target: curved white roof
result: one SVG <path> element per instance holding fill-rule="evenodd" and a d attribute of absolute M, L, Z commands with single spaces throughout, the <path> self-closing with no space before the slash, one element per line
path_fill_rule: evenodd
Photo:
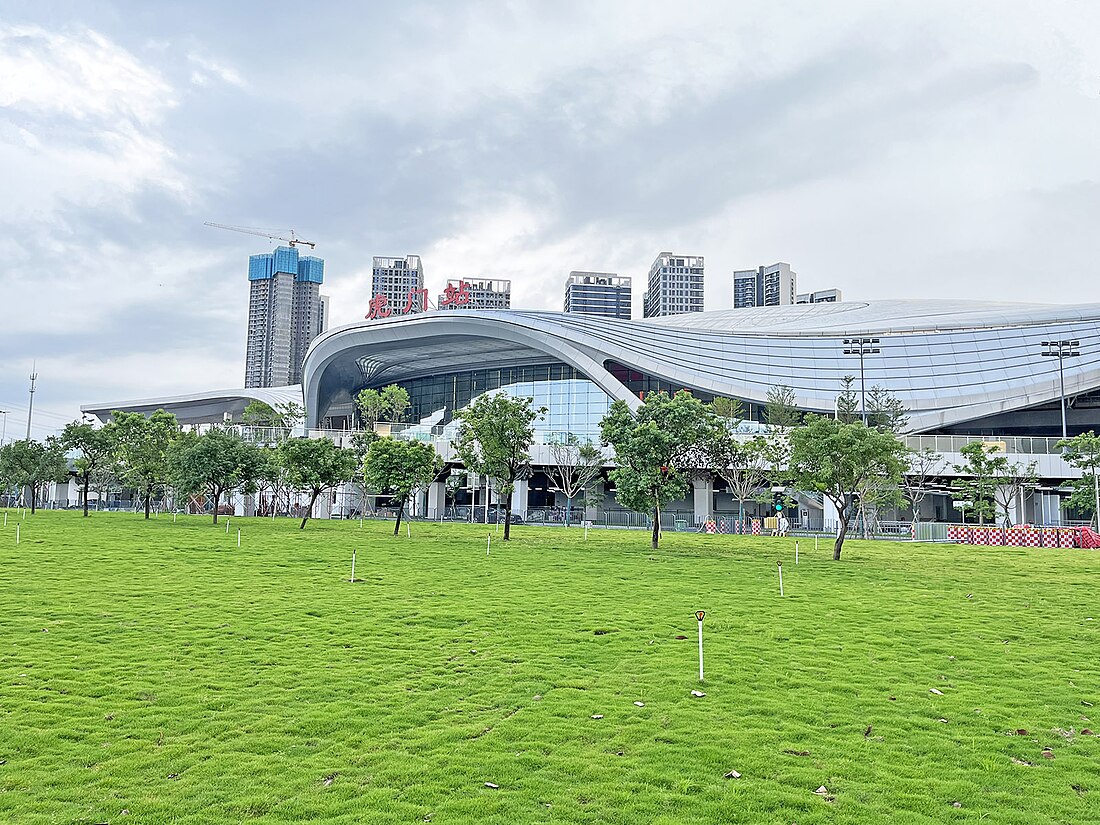
<path fill-rule="evenodd" d="M 864 357 L 867 387 L 879 385 L 897 395 L 911 411 L 911 427 L 921 431 L 1042 404 L 1059 398 L 1057 360 L 1043 357 L 1041 343 L 1048 338 L 1080 339 L 1082 356 L 1065 361 L 1066 394 L 1070 396 L 1100 389 L 1100 304 L 1069 306 L 952 301 L 916 300 L 803 305 L 687 314 L 665 318 L 626 321 L 559 312 L 497 311 L 430 313 L 361 322 L 326 332 L 315 341 L 305 359 L 303 388 L 312 427 L 338 395 L 347 401 L 358 388 L 426 375 L 554 361 L 572 365 L 612 396 L 636 404 L 638 399 L 612 374 L 613 362 L 677 386 L 763 403 L 771 387 L 782 384 L 793 388 L 799 407 L 831 412 L 843 376 L 860 373 L 859 359 L 843 354 L 842 338 L 855 335 L 880 337 L 880 353 Z"/>
<path fill-rule="evenodd" d="M 290 402 L 302 403 L 302 385 L 290 385 L 281 387 L 215 390 L 206 392 L 134 400 L 82 405 L 80 411 L 94 415 L 102 421 L 108 421 L 114 411 L 138 412 L 147 415 L 159 409 L 175 414 L 182 424 L 214 423 L 223 421 L 225 413 L 230 413 L 236 419 L 251 401 L 257 400 L 273 406 Z"/>

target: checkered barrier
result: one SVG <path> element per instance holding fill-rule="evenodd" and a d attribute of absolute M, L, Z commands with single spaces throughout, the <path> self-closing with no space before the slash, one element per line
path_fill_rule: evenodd
<path fill-rule="evenodd" d="M 1100 536 L 1090 530 L 1087 532 L 1095 537 L 1096 545 L 1086 543 L 1091 540 L 1084 533 L 1087 528 L 1032 527 L 1025 525 L 1009 528 L 950 525 L 947 530 L 948 540 L 960 544 L 984 546 L 1002 546 L 1048 548 L 1100 547 Z"/>

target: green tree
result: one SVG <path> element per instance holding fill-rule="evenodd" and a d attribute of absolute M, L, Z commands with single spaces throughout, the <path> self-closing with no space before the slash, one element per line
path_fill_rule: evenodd
<path fill-rule="evenodd" d="M 278 426 L 277 422 L 279 417 L 275 410 L 271 405 L 259 400 L 253 400 L 247 405 L 242 413 L 241 418 L 241 423 L 252 426 L 273 427 Z"/>
<path fill-rule="evenodd" d="M 31 513 L 36 513 L 38 496 L 41 488 L 52 482 L 62 482 L 68 480 L 69 472 L 64 449 L 59 440 L 50 436 L 44 443 L 33 440 L 24 440 L 11 442 L 0 449 L 0 477 L 17 486 L 26 488 L 29 494 Z"/>
<path fill-rule="evenodd" d="M 511 512 L 510 499 L 518 479 L 525 478 L 530 471 L 530 450 L 534 437 L 534 422 L 545 414 L 546 408 L 534 408 L 532 398 L 511 398 L 502 392 L 482 394 L 470 405 L 454 414 L 462 422 L 453 446 L 468 470 L 496 480 L 500 494 L 507 500 L 504 531 L 504 541 L 510 540 Z"/>
<path fill-rule="evenodd" d="M 403 421 L 410 406 L 410 399 L 408 391 L 399 385 L 393 384 L 383 388 L 380 394 L 380 398 L 384 408 L 385 414 L 390 422 L 399 423 Z"/>
<path fill-rule="evenodd" d="M 908 426 L 908 409 L 895 394 L 880 386 L 876 385 L 869 388 L 867 406 L 868 426 L 897 434 L 904 432 Z"/>
<path fill-rule="evenodd" d="M 549 446 L 550 457 L 549 474 L 566 498 L 566 528 L 570 525 L 572 503 L 574 499 L 584 500 L 592 483 L 602 470 L 603 458 L 601 450 L 589 440 L 581 441 L 574 433 L 568 433 L 565 437 L 554 441 Z"/>
<path fill-rule="evenodd" d="M 862 418 L 859 397 L 854 387 L 855 377 L 851 375 L 845 375 L 841 382 L 841 391 L 836 398 L 836 418 L 844 423 L 853 423 Z"/>
<path fill-rule="evenodd" d="M 97 429 L 93 424 L 73 421 L 65 427 L 60 437 L 61 446 L 68 452 L 78 453 L 73 463 L 83 486 L 83 517 L 89 517 L 89 489 L 92 476 L 114 459 L 117 446 L 117 427 L 112 423 Z"/>
<path fill-rule="evenodd" d="M 1026 465 L 1018 462 L 1010 462 L 1006 459 L 1005 463 L 995 477 L 994 499 L 1002 511 L 1003 521 L 1003 527 L 1011 527 L 1010 509 L 1014 501 L 1022 500 L 1022 494 L 1035 488 L 1038 484 L 1037 463 L 1033 462 Z"/>
<path fill-rule="evenodd" d="M 970 507 L 979 519 L 979 525 L 984 525 L 985 518 L 994 518 L 996 514 L 995 496 L 998 476 L 1003 473 L 1008 463 L 1007 458 L 1003 455 L 996 455 L 999 449 L 998 445 L 975 441 L 965 445 L 959 450 L 965 461 L 960 464 L 953 464 L 953 470 L 963 476 L 952 480 L 951 486 L 953 491 L 971 502 Z"/>
<path fill-rule="evenodd" d="M 170 475 L 168 455 L 172 443 L 179 434 L 180 429 L 175 415 L 159 408 L 148 417 L 141 414 L 116 411 L 112 414 L 115 430 L 116 458 L 119 475 L 125 484 L 134 488 L 143 501 L 145 520 L 150 518 L 152 497 L 169 483 Z"/>
<path fill-rule="evenodd" d="M 912 508 L 912 521 L 914 536 L 919 518 L 920 506 L 930 490 L 932 483 L 943 472 L 944 457 L 928 446 L 920 450 L 910 452 L 908 456 L 908 466 L 902 481 L 902 494 Z"/>
<path fill-rule="evenodd" d="M 1061 440 L 1057 445 L 1063 452 L 1063 458 L 1069 464 L 1082 470 L 1085 476 L 1075 484 L 1069 503 L 1075 509 L 1087 513 L 1091 512 L 1100 530 L 1100 439 L 1093 430 L 1072 438 Z"/>
<path fill-rule="evenodd" d="M 720 435 L 712 451 L 713 457 L 711 463 L 713 472 L 725 481 L 733 497 L 738 504 L 739 522 L 744 522 L 744 502 L 754 499 L 767 483 L 768 475 L 767 445 L 764 437 L 756 436 L 746 441 L 739 441 L 730 433 Z"/>
<path fill-rule="evenodd" d="M 712 407 L 716 416 L 724 421 L 729 425 L 731 429 L 735 429 L 744 418 L 744 408 L 742 402 L 737 399 L 732 399 L 725 397 L 716 397 L 712 403 Z"/>
<path fill-rule="evenodd" d="M 443 463 L 431 443 L 385 437 L 377 440 L 370 446 L 363 464 L 365 483 L 369 489 L 385 495 L 390 495 L 397 504 L 398 511 L 393 535 L 398 535 L 404 509 L 413 492 L 430 484 L 442 470 Z"/>
<path fill-rule="evenodd" d="M 764 421 L 768 426 L 768 431 L 765 437 L 765 457 L 769 466 L 769 481 L 772 487 L 785 485 L 790 455 L 790 433 L 802 419 L 802 414 L 797 407 L 794 391 L 785 385 L 778 385 L 770 388 L 764 410 Z"/>
<path fill-rule="evenodd" d="M 368 388 L 361 391 L 356 398 L 356 404 L 360 412 L 361 418 L 367 429 L 373 429 L 375 424 L 383 417 L 387 406 L 379 390 Z"/>
<path fill-rule="evenodd" d="M 244 441 L 236 433 L 218 428 L 213 428 L 200 435 L 192 432 L 182 433 L 172 444 L 168 451 L 170 474 L 177 489 L 186 494 L 202 493 L 213 498 L 213 523 L 217 525 L 219 508 L 222 496 L 235 490 L 246 492 L 253 490 L 262 466 L 262 455 L 257 447 Z"/>
<path fill-rule="evenodd" d="M 868 491 L 872 483 L 880 486 L 897 485 L 905 468 L 906 446 L 893 434 L 864 426 L 862 422 L 846 423 L 828 417 L 810 414 L 803 425 L 794 429 L 791 434 L 790 470 L 793 483 L 798 489 L 819 491 L 835 505 L 840 523 L 833 556 L 834 560 L 839 559 L 860 492 Z"/>
<path fill-rule="evenodd" d="M 654 550 L 659 547 L 661 510 L 668 502 L 686 496 L 690 471 L 699 467 L 700 457 L 712 453 L 712 442 L 723 429 L 712 409 L 684 390 L 671 397 L 662 392 L 648 394 L 636 413 L 622 400 L 615 401 L 601 422 L 602 440 L 613 447 L 618 466 L 610 476 L 616 487 L 616 498 L 626 507 L 637 512 L 651 513 L 653 518 L 651 545 Z"/>
<path fill-rule="evenodd" d="M 277 458 L 284 469 L 288 485 L 294 488 L 309 490 L 310 500 L 299 529 L 304 529 L 317 499 L 324 490 L 333 489 L 355 477 L 357 470 L 355 451 L 341 448 L 327 438 L 291 438 L 279 445 Z"/>

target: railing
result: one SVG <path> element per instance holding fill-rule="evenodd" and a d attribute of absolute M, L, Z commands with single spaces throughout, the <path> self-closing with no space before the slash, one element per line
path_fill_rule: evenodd
<path fill-rule="evenodd" d="M 938 453 L 959 453 L 967 444 L 976 442 L 1002 445 L 1004 453 L 1044 455 L 1048 454 L 1058 454 L 1062 451 L 1056 446 L 1061 439 L 1057 437 L 991 436 L 912 435 L 904 437 L 907 446 L 914 450 L 929 448 Z"/>

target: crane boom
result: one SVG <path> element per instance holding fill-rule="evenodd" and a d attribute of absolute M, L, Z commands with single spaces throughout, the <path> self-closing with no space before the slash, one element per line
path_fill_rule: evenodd
<path fill-rule="evenodd" d="M 312 249 L 317 245 L 313 242 L 298 238 L 293 230 L 288 230 L 287 233 L 291 237 L 285 237 L 281 235 L 266 232 L 261 229 L 221 224 L 207 221 L 204 225 L 215 228 L 217 228 L 263 237 L 273 240 L 278 240 L 288 242 L 290 246 L 295 247 L 300 244 L 307 245 Z"/>

